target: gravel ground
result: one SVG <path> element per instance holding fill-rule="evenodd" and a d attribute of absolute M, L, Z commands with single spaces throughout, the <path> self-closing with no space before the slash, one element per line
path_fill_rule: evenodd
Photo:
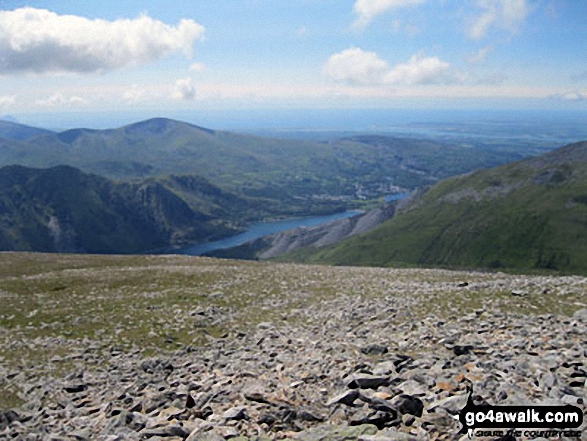
<path fill-rule="evenodd" d="M 0 316 L 0 438 L 30 440 L 222 440 L 226 439 L 375 440 L 417 440 L 468 439 L 456 417 L 468 401 L 498 405 L 574 405 L 585 414 L 587 394 L 587 279 L 583 277 L 529 276 L 442 270 L 354 268 L 264 264 L 173 256 L 129 257 L 32 255 L 5 253 L 0 255 L 0 300 L 4 303 Z M 474 439 L 499 439 L 495 436 Z"/>

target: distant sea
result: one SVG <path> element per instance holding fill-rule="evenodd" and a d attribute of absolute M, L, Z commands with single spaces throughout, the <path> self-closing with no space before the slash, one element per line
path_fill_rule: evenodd
<path fill-rule="evenodd" d="M 22 123 L 57 130 L 83 127 L 100 129 L 117 127 L 154 117 L 165 117 L 180 120 L 208 128 L 269 136 L 288 137 L 317 140 L 323 140 L 340 135 L 360 132 L 383 133 L 406 137 L 456 140 L 464 138 L 473 139 L 509 139 L 527 141 L 551 142 L 556 145 L 587 139 L 587 106 L 581 110 L 528 110 L 506 109 L 502 110 L 392 109 L 269 109 L 179 111 L 145 112 L 117 112 L 24 114 L 10 117 Z"/>
<path fill-rule="evenodd" d="M 495 110 L 353 110 L 337 113 L 333 111 L 319 111 L 313 110 L 306 114 L 274 115 L 269 119 L 263 121 L 265 127 L 256 129 L 247 125 L 245 121 L 227 121 L 226 124 L 232 124 L 232 130 L 267 136 L 317 140 L 326 140 L 342 136 L 363 133 L 384 134 L 402 137 L 454 142 L 464 141 L 503 142 L 512 141 L 527 144 L 534 142 L 544 145 L 549 143 L 554 147 L 569 143 L 587 139 L 587 111 L 505 110 L 501 111 Z"/>

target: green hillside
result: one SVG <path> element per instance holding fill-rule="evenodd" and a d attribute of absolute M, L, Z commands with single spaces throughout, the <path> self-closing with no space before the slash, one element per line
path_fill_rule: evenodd
<path fill-rule="evenodd" d="M 62 164 L 74 166 L 88 172 L 115 179 L 132 179 L 184 174 L 202 176 L 217 186 L 240 195 L 263 200 L 265 209 L 275 215 L 295 215 L 337 211 L 358 199 L 374 199 L 386 193 L 392 185 L 410 189 L 434 183 L 443 178 L 475 169 L 493 166 L 517 159 L 529 152 L 495 151 L 467 146 L 382 136 L 359 136 L 322 143 L 296 140 L 273 139 L 206 129 L 183 122 L 157 118 L 110 130 L 75 129 L 59 133 L 45 133 L 26 141 L 0 140 L 0 166 L 16 164 L 32 167 L 49 167 Z"/>
<path fill-rule="evenodd" d="M 200 177 L 169 177 L 164 180 L 151 179 L 135 182 L 114 182 L 99 176 L 86 174 L 70 166 L 58 166 L 47 169 L 35 169 L 19 166 L 8 166 L 0 169 L 0 250 L 46 251 L 103 253 L 137 253 L 166 248 L 171 245 L 210 240 L 237 232 L 231 211 L 232 207 L 250 203 L 222 191 Z"/>
<path fill-rule="evenodd" d="M 406 265 L 439 265 L 487 268 L 507 268 L 524 270 L 547 269 L 580 272 L 587 272 L 587 142 L 570 145 L 541 156 L 484 171 L 480 171 L 448 179 L 434 186 L 419 199 L 411 202 L 393 218 L 370 232 L 343 242 L 336 246 L 318 251 L 308 249 L 289 256 L 290 259 L 312 262 L 323 262 L 340 265 L 373 265 L 377 266 Z"/>

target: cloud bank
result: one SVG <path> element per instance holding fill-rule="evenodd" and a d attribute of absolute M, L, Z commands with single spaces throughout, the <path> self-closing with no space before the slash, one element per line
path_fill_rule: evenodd
<path fill-rule="evenodd" d="M 37 100 L 36 103 L 37 105 L 47 107 L 67 107 L 78 104 L 84 104 L 88 101 L 78 96 L 71 96 L 67 97 L 60 93 L 56 93 L 43 100 Z"/>
<path fill-rule="evenodd" d="M 144 15 L 132 20 L 127 19 L 111 21 L 97 19 L 93 20 L 73 15 L 59 15 L 48 10 L 31 8 L 23 8 L 12 11 L 0 11 L 0 74 L 23 72 L 45 73 L 50 72 L 93 72 L 147 63 L 181 50 L 189 57 L 195 41 L 203 37 L 204 27 L 192 20 L 181 20 L 177 26 L 171 26 Z"/>
<path fill-rule="evenodd" d="M 385 61 L 379 58 L 376 53 L 364 51 L 360 48 L 350 48 L 331 56 L 325 65 L 323 70 L 325 75 L 334 81 L 357 85 L 409 85 L 437 83 L 448 80 L 446 74 L 451 65 L 437 57 L 426 57 L 421 53 L 414 54 L 408 62 L 398 64 L 392 67 Z"/>
<path fill-rule="evenodd" d="M 0 96 L 0 107 L 10 107 L 14 105 L 16 101 L 16 96 L 14 95 L 10 96 Z"/>
<path fill-rule="evenodd" d="M 569 91 L 571 92 L 567 92 L 553 96 L 553 98 L 559 99 L 565 101 L 569 101 L 580 102 L 587 101 L 587 92 L 575 91 Z"/>

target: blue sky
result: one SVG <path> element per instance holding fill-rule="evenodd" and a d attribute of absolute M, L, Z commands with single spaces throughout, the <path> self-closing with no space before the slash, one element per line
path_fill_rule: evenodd
<path fill-rule="evenodd" d="M 156 114 L 181 110 L 324 108 L 494 108 L 587 109 L 587 2 L 576 0 L 243 0 L 110 1 L 84 2 L 78 0 L 16 1 L 0 0 L 0 115 L 38 113 L 139 111 Z"/>

